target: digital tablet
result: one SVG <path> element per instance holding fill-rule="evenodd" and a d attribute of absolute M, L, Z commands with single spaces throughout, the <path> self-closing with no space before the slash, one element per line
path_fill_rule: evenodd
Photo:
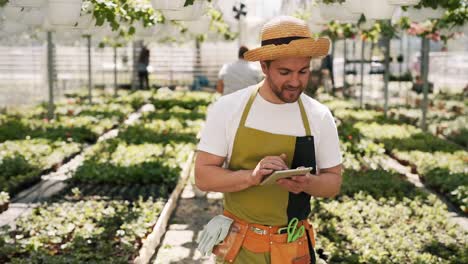
<path fill-rule="evenodd" d="M 311 166 L 306 168 L 294 169 L 286 170 L 276 171 L 269 175 L 264 178 L 260 185 L 263 185 L 276 184 L 277 179 L 290 178 L 295 175 L 303 175 L 308 173 L 312 170 Z"/>

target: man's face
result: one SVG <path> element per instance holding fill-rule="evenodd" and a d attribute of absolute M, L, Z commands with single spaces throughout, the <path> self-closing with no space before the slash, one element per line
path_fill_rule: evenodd
<path fill-rule="evenodd" d="M 262 70 L 266 77 L 266 79 L 273 93 L 282 101 L 286 103 L 291 103 L 296 102 L 303 91 L 306 87 L 310 72 L 309 68 L 310 66 L 310 58 L 306 57 L 296 57 L 292 58 L 277 59 L 271 62 L 269 66 L 267 66 L 266 62 L 261 62 Z"/>

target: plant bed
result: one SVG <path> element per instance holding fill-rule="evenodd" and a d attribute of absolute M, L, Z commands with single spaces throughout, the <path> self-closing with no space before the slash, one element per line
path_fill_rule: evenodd
<path fill-rule="evenodd" d="M 129 201 L 123 200 L 111 200 L 103 196 L 83 196 L 78 189 L 73 189 L 73 192 L 55 201 L 42 204 L 33 210 L 31 214 L 17 219 L 15 230 L 11 230 L 7 227 L 3 227 L 0 236 L 0 263 L 128 263 L 135 259 L 144 240 L 151 231 L 157 221 L 165 202 L 165 199 L 143 198 Z"/>
<path fill-rule="evenodd" d="M 157 110 L 161 109 L 167 110 L 172 108 L 176 106 L 186 109 L 192 110 L 200 107 L 201 106 L 207 106 L 212 103 L 216 95 L 211 93 L 203 92 L 159 92 L 149 99 L 149 102 L 155 106 Z"/>
<path fill-rule="evenodd" d="M 129 143 L 135 144 L 150 143 L 180 142 L 195 143 L 197 141 L 196 137 L 201 128 L 203 121 L 201 120 L 189 120 L 183 121 L 174 118 L 167 120 L 153 120 L 151 121 L 141 120 L 131 125 L 124 127 L 117 137 Z"/>
<path fill-rule="evenodd" d="M 318 234 L 318 247 L 323 249 L 330 263 L 457 263 L 465 263 L 468 259 L 468 252 L 467 241 L 468 233 L 459 227 L 448 222 L 448 212 L 446 206 L 435 196 L 421 192 L 411 184 L 401 179 L 399 175 L 380 170 L 364 172 L 347 170 L 344 174 L 341 193 L 337 198 L 329 199 L 312 199 L 313 222 Z"/>
<path fill-rule="evenodd" d="M 166 110 L 160 110 L 152 112 L 145 113 L 142 117 L 143 120 L 162 120 L 177 119 L 182 121 L 185 120 L 195 120 L 200 119 L 204 120 L 206 116 L 206 106 L 200 106 L 192 110 L 186 109 L 176 106 Z"/>
<path fill-rule="evenodd" d="M 42 119 L 36 119 L 16 118 L 10 117 L 1 121 L 0 126 L 0 143 L 6 140 L 23 139 L 28 137 L 33 138 L 44 138 L 54 140 L 66 140 L 70 139 L 76 142 L 90 143 L 95 142 L 100 135 L 111 129 L 118 124 L 118 120 L 105 118 L 101 119 L 90 116 L 78 116 L 74 117 L 60 117 L 54 120 Z"/>
<path fill-rule="evenodd" d="M 448 152 L 458 151 L 462 148 L 452 143 L 434 136 L 428 133 L 425 133 L 411 125 L 401 125 L 370 123 L 359 122 L 354 125 L 361 132 L 363 136 L 373 140 L 375 140 L 384 144 L 385 148 L 393 152 L 395 150 L 417 150 L 427 152 L 441 151 Z"/>
<path fill-rule="evenodd" d="M 58 141 L 52 141 L 45 139 L 31 139 L 29 140 L 23 140 L 7 141 L 0 144 L 1 161 L 0 166 L 0 190 L 8 191 L 12 195 L 13 195 L 39 181 L 42 174 L 55 168 L 59 164 L 71 157 L 80 151 L 81 145 L 77 143 Z"/>
<path fill-rule="evenodd" d="M 468 152 L 460 150 L 452 153 L 442 152 L 437 152 L 431 153 L 416 151 L 401 151 L 394 153 L 398 158 L 406 161 L 416 168 L 418 173 L 427 186 L 446 196 L 451 202 L 461 209 L 462 212 L 467 213 L 468 203 L 468 194 L 466 191 L 468 188 L 468 171 L 467 162 Z"/>
<path fill-rule="evenodd" d="M 178 176 L 181 170 L 180 166 L 194 148 L 193 144 L 147 144 L 132 145 L 118 139 L 110 139 L 99 143 L 89 149 L 85 154 L 85 159 L 83 163 L 77 170 L 72 179 L 77 182 L 96 183 L 129 184 L 159 184 L 166 187 L 169 192 L 174 187 L 178 179 Z"/>

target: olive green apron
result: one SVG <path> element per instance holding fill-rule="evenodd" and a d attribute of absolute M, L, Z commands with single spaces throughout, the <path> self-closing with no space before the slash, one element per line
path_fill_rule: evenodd
<path fill-rule="evenodd" d="M 275 134 L 251 128 L 245 126 L 246 120 L 253 103 L 258 93 L 258 86 L 251 95 L 242 115 L 234 141 L 232 153 L 228 168 L 232 170 L 253 170 L 260 160 L 267 156 L 278 156 L 283 153 L 287 155 L 286 165 L 290 168 L 295 168 L 301 166 L 312 167 L 314 174 L 316 169 L 314 141 L 302 100 L 298 100 L 301 115 L 306 134 L 305 138 L 287 135 Z M 298 194 L 290 193 L 275 183 L 274 185 L 256 186 L 238 192 L 224 193 L 224 209 L 242 219 L 251 223 L 272 226 L 286 226 L 291 218 L 295 217 L 301 220 L 306 219 L 310 213 L 310 195 L 303 193 Z M 270 264 L 270 253 L 257 254 L 242 248 L 234 263 L 239 264 Z M 311 253 L 311 258 L 315 264 L 315 254 Z M 313 248 L 309 242 L 309 251 L 313 253 Z M 275 122 L 274 118 L 266 116 L 265 118 L 271 118 L 271 122 Z"/>

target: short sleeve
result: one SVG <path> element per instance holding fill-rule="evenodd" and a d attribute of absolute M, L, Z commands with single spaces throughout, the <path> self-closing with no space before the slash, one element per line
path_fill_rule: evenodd
<path fill-rule="evenodd" d="M 318 143 L 317 154 L 317 166 L 324 169 L 336 166 L 342 163 L 342 157 L 340 149 L 339 142 L 338 134 L 336 126 L 335 121 L 330 111 L 328 109 L 321 123 L 320 130 L 320 138 Z"/>
<path fill-rule="evenodd" d="M 207 118 L 203 129 L 201 135 L 200 141 L 197 147 L 197 150 L 207 152 L 219 156 L 223 157 L 227 157 L 228 153 L 228 141 L 227 137 L 226 120 L 226 109 L 223 110 L 221 105 L 219 101 L 213 105 L 209 109 L 207 114 Z"/>
<path fill-rule="evenodd" d="M 218 74 L 218 80 L 224 80 L 224 78 L 226 74 L 227 68 L 227 64 L 224 64 L 220 70 Z"/>

